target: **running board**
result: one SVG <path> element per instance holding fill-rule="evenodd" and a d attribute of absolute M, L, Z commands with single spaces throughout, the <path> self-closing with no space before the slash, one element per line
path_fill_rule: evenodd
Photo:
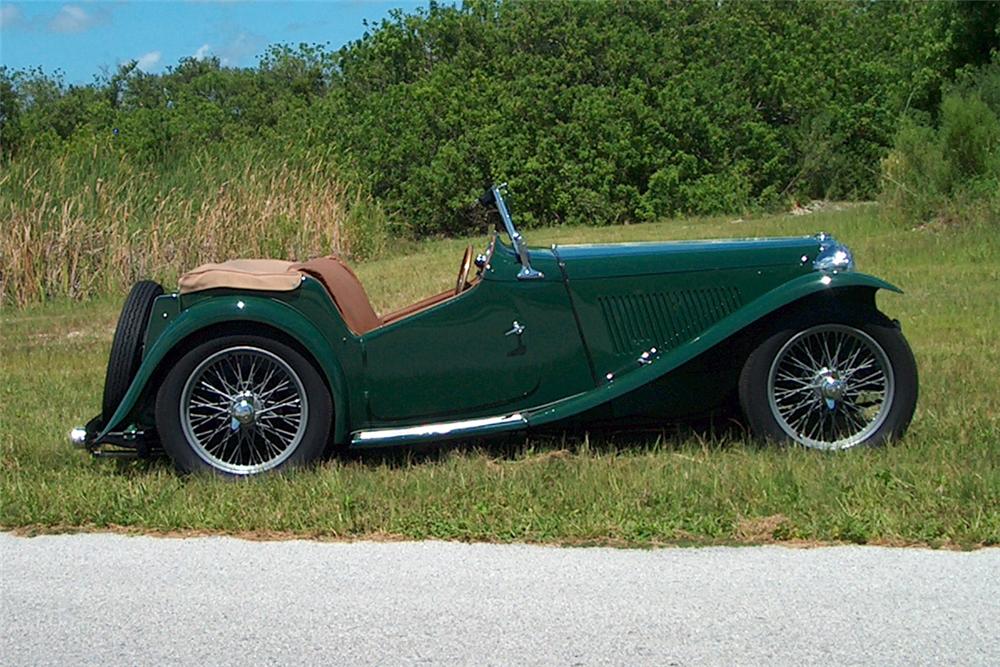
<path fill-rule="evenodd" d="M 433 423 L 395 428 L 385 428 L 357 431 L 352 434 L 351 445 L 357 447 L 390 445 L 406 442 L 432 441 L 471 436 L 486 435 L 499 432 L 515 430 L 527 427 L 528 421 L 520 412 L 508 415 L 458 421 Z"/>

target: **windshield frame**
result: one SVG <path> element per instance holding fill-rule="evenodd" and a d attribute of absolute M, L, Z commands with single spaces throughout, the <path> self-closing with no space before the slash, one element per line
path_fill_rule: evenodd
<path fill-rule="evenodd" d="M 516 277 L 520 280 L 544 279 L 543 273 L 531 267 L 528 248 L 522 236 L 515 226 L 501 192 L 502 185 L 498 186 L 494 185 L 491 189 L 492 197 L 507 233 L 511 240 L 512 244 L 521 264 L 521 268 Z"/>

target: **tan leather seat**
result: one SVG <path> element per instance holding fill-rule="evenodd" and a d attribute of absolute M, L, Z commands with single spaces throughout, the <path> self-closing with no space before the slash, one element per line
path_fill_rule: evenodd
<path fill-rule="evenodd" d="M 313 259 L 302 263 L 293 264 L 290 268 L 307 274 L 319 280 L 326 288 L 335 302 L 349 328 L 357 334 L 363 334 L 382 325 L 383 321 L 375 312 L 361 283 L 352 270 L 336 256 Z"/>

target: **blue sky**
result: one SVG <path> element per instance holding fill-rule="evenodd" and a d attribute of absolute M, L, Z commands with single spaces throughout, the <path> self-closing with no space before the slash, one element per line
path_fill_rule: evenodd
<path fill-rule="evenodd" d="M 112 72 L 118 64 L 134 59 L 145 72 L 160 72 L 183 57 L 218 56 L 225 65 L 251 66 L 270 43 L 328 43 L 333 49 L 359 37 L 366 31 L 362 21 L 377 22 L 396 7 L 408 12 L 427 5 L 427 0 L 235 1 L 231 0 L 109 1 L 42 2 L 38 1 L 0 0 L 0 64 L 17 69 L 40 66 L 47 72 L 62 70 L 67 83 L 87 83 L 104 68 Z"/>

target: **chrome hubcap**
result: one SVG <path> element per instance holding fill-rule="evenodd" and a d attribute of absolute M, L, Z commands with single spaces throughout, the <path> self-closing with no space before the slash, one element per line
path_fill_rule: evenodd
<path fill-rule="evenodd" d="M 838 377 L 836 371 L 828 369 L 823 369 L 820 374 L 817 380 L 817 391 L 824 401 L 829 410 L 835 410 L 837 401 L 841 400 L 845 393 L 846 387 L 846 383 Z"/>
<path fill-rule="evenodd" d="M 863 331 L 844 325 L 827 324 L 810 328 L 793 336 L 779 351 L 769 371 L 768 383 L 769 401 L 773 416 L 786 434 L 800 444 L 821 449 L 843 449 L 862 443 L 883 424 L 891 406 L 894 393 L 894 377 L 887 355 L 878 343 Z"/>
<path fill-rule="evenodd" d="M 234 431 L 241 425 L 252 425 L 255 421 L 257 400 L 252 393 L 248 391 L 243 391 L 233 401 L 229 408 L 229 412 L 233 420 L 231 427 Z"/>
<path fill-rule="evenodd" d="M 304 436 L 308 418 L 308 401 L 300 378 L 285 361 L 267 350 L 248 346 L 228 348 L 211 355 L 195 368 L 184 387 L 180 407 L 182 427 L 187 440 L 198 456 L 217 469 L 234 474 L 244 475 L 262 472 L 278 466 L 292 455 Z"/>

